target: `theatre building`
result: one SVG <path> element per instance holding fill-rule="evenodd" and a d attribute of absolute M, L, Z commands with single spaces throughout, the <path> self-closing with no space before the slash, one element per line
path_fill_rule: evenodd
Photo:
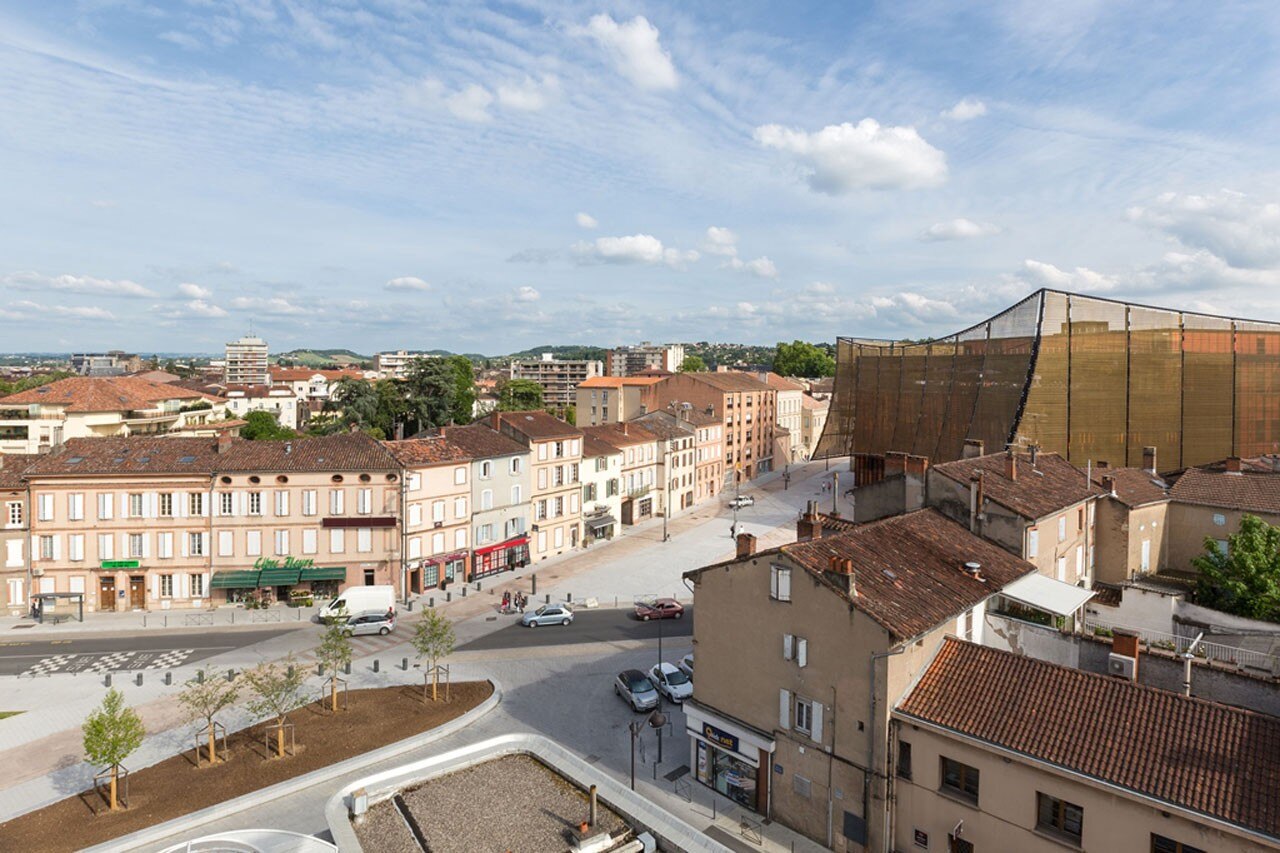
<path fill-rule="evenodd" d="M 139 610 L 206 607 L 250 598 L 272 602 L 308 595 L 323 597 L 351 585 L 399 584 L 399 518 L 400 468 L 382 444 L 359 432 L 317 438 L 282 441 L 248 441 L 236 438 L 130 437 L 72 439 L 27 467 L 25 478 L 31 499 L 32 572 L 37 592 L 84 592 L 86 610 Z"/>

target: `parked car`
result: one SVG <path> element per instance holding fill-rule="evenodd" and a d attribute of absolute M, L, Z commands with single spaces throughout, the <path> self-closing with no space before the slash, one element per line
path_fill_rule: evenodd
<path fill-rule="evenodd" d="M 650 710 L 659 706 L 661 701 L 660 696 L 652 681 L 641 670 L 629 669 L 619 673 L 615 680 L 615 693 L 628 703 L 634 711 L 639 712 Z"/>
<path fill-rule="evenodd" d="M 682 618 L 684 611 L 683 605 L 671 598 L 659 598 L 645 601 L 637 601 L 635 605 L 635 616 L 642 621 L 648 621 L 652 619 Z"/>
<path fill-rule="evenodd" d="M 663 662 L 653 666 L 649 673 L 650 679 L 661 693 L 674 703 L 681 703 L 692 696 L 693 688 L 692 683 L 686 674 L 674 664 Z"/>
<path fill-rule="evenodd" d="M 754 497 L 750 495 L 740 495 L 733 498 L 728 502 L 728 506 L 732 508 L 741 508 L 754 505 L 755 501 Z"/>
<path fill-rule="evenodd" d="M 680 670 L 686 674 L 691 681 L 693 678 L 693 673 L 694 663 L 692 654 L 688 654 L 683 656 L 677 665 Z"/>
<path fill-rule="evenodd" d="M 380 634 L 385 636 L 393 631 L 396 625 L 394 612 L 389 611 L 374 611 L 360 614 L 349 617 L 343 627 L 348 635 Z"/>
<path fill-rule="evenodd" d="M 527 612 L 522 616 L 521 623 L 527 627 L 538 627 L 544 625 L 560 625 L 567 626 L 573 621 L 574 613 L 567 605 L 555 604 L 545 604 L 531 612 Z"/>

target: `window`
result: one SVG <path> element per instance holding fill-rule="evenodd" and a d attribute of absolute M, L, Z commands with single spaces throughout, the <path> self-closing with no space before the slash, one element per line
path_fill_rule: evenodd
<path fill-rule="evenodd" d="M 361 553 L 367 553 L 372 551 L 372 532 L 371 528 L 359 528 L 357 531 L 357 551 Z"/>
<path fill-rule="evenodd" d="M 514 475 L 521 473 L 522 467 L 521 457 L 513 457 L 510 462 L 509 472 Z"/>
<path fill-rule="evenodd" d="M 68 558 L 72 561 L 84 561 L 84 534 L 71 534 L 68 538 Z"/>
<path fill-rule="evenodd" d="M 157 556 L 160 558 L 168 559 L 173 557 L 173 533 L 168 531 L 157 533 Z"/>
<path fill-rule="evenodd" d="M 248 514 L 252 516 L 258 516 L 262 515 L 262 493 L 259 491 L 253 491 L 248 493 Z"/>
<path fill-rule="evenodd" d="M 46 535 L 40 537 L 40 558 L 43 560 L 51 560 L 55 559 L 55 540 L 53 536 Z"/>
<path fill-rule="evenodd" d="M 481 492 L 480 511 L 492 509 L 493 505 L 493 493 L 491 489 L 486 489 Z"/>
<path fill-rule="evenodd" d="M 1082 834 L 1083 808 L 1041 792 L 1037 792 L 1037 829 L 1059 837 L 1063 837 L 1076 844 L 1080 843 Z"/>
<path fill-rule="evenodd" d="M 144 502 L 142 493 L 130 493 L 128 496 L 128 516 L 132 518 L 139 518 L 144 516 Z"/>
<path fill-rule="evenodd" d="M 807 639 L 794 636 L 790 634 L 783 634 L 783 658 L 787 661 L 795 660 L 800 667 L 807 667 Z"/>
<path fill-rule="evenodd" d="M 544 443 L 538 445 L 538 450 L 537 457 L 539 461 L 545 461 L 547 458 L 547 445 Z"/>
<path fill-rule="evenodd" d="M 467 518 L 467 501 L 465 497 L 456 497 L 454 501 L 454 513 L 455 519 Z"/>
<path fill-rule="evenodd" d="M 115 539 L 112 534 L 98 534 L 98 552 L 99 560 L 109 560 L 114 559 L 114 543 Z"/>
<path fill-rule="evenodd" d="M 257 530 L 246 531 L 246 555 L 251 556 L 261 556 L 262 552 L 261 537 L 261 531 Z"/>
<path fill-rule="evenodd" d="M 1038 551 L 1038 529 L 1032 528 L 1028 530 L 1027 551 L 1027 558 L 1032 559 L 1036 558 Z"/>
<path fill-rule="evenodd" d="M 83 493 L 73 493 L 68 495 L 68 519 L 74 521 L 84 520 L 84 497 Z"/>
<path fill-rule="evenodd" d="M 1151 853 L 1207 853 L 1202 849 L 1153 833 L 1151 836 Z"/>
<path fill-rule="evenodd" d="M 234 535 L 233 531 L 227 530 L 218 531 L 218 555 L 224 557 L 232 556 L 234 553 Z"/>
<path fill-rule="evenodd" d="M 408 539 L 408 559 L 419 559 L 422 555 L 422 541 L 420 537 L 412 537 Z"/>
<path fill-rule="evenodd" d="M 565 454 L 565 443 L 562 441 L 556 441 L 554 444 L 554 458 L 562 458 Z"/>
<path fill-rule="evenodd" d="M 437 500 L 432 502 L 432 521 L 442 523 L 445 519 L 446 510 L 445 507 L 445 502 L 441 500 Z"/>
<path fill-rule="evenodd" d="M 274 540 L 275 554 L 278 556 L 285 556 L 289 554 L 289 530 L 275 530 Z"/>
<path fill-rule="evenodd" d="M 9 502 L 6 507 L 6 512 L 7 526 L 12 527 L 21 527 L 23 523 L 23 506 L 21 502 Z"/>
<path fill-rule="evenodd" d="M 418 503 L 414 503 L 409 506 L 408 521 L 409 526 L 416 527 L 422 525 L 422 505 Z"/>
<path fill-rule="evenodd" d="M 553 517 L 561 517 L 564 513 L 564 501 L 563 497 L 556 497 L 553 504 L 554 510 Z"/>
<path fill-rule="evenodd" d="M 159 576 L 160 586 L 160 598 L 172 598 L 174 594 L 174 576 L 171 574 L 163 574 Z"/>
<path fill-rule="evenodd" d="M 900 741 L 898 743 L 899 748 L 897 757 L 896 770 L 898 776 L 909 781 L 912 777 L 912 754 L 910 742 Z"/>
<path fill-rule="evenodd" d="M 606 497 L 618 496 L 619 492 L 619 481 L 616 477 L 607 481 L 606 486 Z"/>
<path fill-rule="evenodd" d="M 128 556 L 131 558 L 139 558 L 143 556 L 143 534 L 128 534 Z"/>
<path fill-rule="evenodd" d="M 421 476 L 415 473 L 413 474 L 409 474 L 407 478 L 407 491 L 416 491 L 420 489 L 421 485 Z"/>
<path fill-rule="evenodd" d="M 304 490 L 302 494 L 302 511 L 304 516 L 315 516 L 317 512 L 317 494 L 316 490 Z"/>
<path fill-rule="evenodd" d="M 789 602 L 791 598 L 791 569 L 783 566 L 773 565 L 770 568 L 770 598 L 778 601 Z"/>
<path fill-rule="evenodd" d="M 539 468 L 537 476 L 537 487 L 540 489 L 547 489 L 547 468 Z"/>
<path fill-rule="evenodd" d="M 798 697 L 795 700 L 793 729 L 808 735 L 812 739 L 819 742 L 822 738 L 822 704 Z"/>
<path fill-rule="evenodd" d="M 554 466 L 554 473 L 553 482 L 556 487 L 564 485 L 564 466 Z"/>
<path fill-rule="evenodd" d="M 490 523 L 477 527 L 477 544 L 487 543 L 494 538 L 494 526 Z"/>
<path fill-rule="evenodd" d="M 553 547 L 560 548 L 564 545 L 564 527 L 556 527 L 553 532 Z"/>
<path fill-rule="evenodd" d="M 1066 539 L 1066 524 L 1067 520 L 1065 515 L 1058 517 L 1058 541 L 1061 542 Z"/>
<path fill-rule="evenodd" d="M 522 501 L 522 489 L 520 485 L 513 485 L 511 488 L 511 504 L 520 504 Z"/>
<path fill-rule="evenodd" d="M 173 501 L 173 493 L 169 492 L 159 493 L 158 516 L 169 518 L 174 516 Z"/>
<path fill-rule="evenodd" d="M 330 552 L 334 554 L 345 553 L 345 530 L 338 528 L 330 530 Z"/>
<path fill-rule="evenodd" d="M 302 530 L 302 552 L 305 554 L 313 554 L 317 553 L 317 531 L 313 528 Z"/>
<path fill-rule="evenodd" d="M 977 804 L 979 793 L 979 771 L 975 768 L 968 766 L 944 756 L 941 760 L 941 789 L 971 801 Z"/>
<path fill-rule="evenodd" d="M 235 494 L 232 492 L 219 492 L 219 514 L 222 516 L 235 516 Z M 162 497 L 162 508 L 163 506 L 163 495 Z"/>
<path fill-rule="evenodd" d="M 205 556 L 205 539 L 203 533 L 189 533 L 189 552 L 191 556 Z"/>
<path fill-rule="evenodd" d="M 195 573 L 188 576 L 191 598 L 203 598 L 205 594 L 204 583 L 205 579 L 203 574 Z"/>
<path fill-rule="evenodd" d="M 535 505 L 535 520 L 542 521 L 548 516 L 546 516 L 547 500 L 539 500 Z"/>
<path fill-rule="evenodd" d="M 113 497 L 111 493 L 98 494 L 98 516 L 99 520 L 110 520 L 113 516 Z"/>
<path fill-rule="evenodd" d="M 372 490 L 367 488 L 358 489 L 357 496 L 357 512 L 360 514 L 370 514 L 372 510 Z"/>
<path fill-rule="evenodd" d="M 454 481 L 455 485 L 461 485 L 467 482 L 467 467 L 456 467 L 454 473 Z"/>
<path fill-rule="evenodd" d="M 492 476 L 492 462 L 487 460 L 480 462 L 480 471 L 479 475 L 481 479 L 490 479 Z"/>
<path fill-rule="evenodd" d="M 455 549 L 463 549 L 467 547 L 467 530 L 464 528 L 455 529 L 455 538 L 454 545 Z"/>
<path fill-rule="evenodd" d="M 278 489 L 275 493 L 275 513 L 276 517 L 289 515 L 289 495 L 288 491 Z"/>
<path fill-rule="evenodd" d="M 205 499 L 205 494 L 201 492 L 193 492 L 189 494 L 189 507 L 191 516 L 202 516 L 206 514 Z"/>
<path fill-rule="evenodd" d="M 340 515 L 344 514 L 344 491 L 341 489 L 332 489 L 330 492 L 330 511 L 331 515 Z"/>

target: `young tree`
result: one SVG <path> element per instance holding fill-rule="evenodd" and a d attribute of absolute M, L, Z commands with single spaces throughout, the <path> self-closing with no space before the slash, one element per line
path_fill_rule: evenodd
<path fill-rule="evenodd" d="M 1256 516 L 1245 514 L 1236 533 L 1229 535 L 1226 552 L 1211 536 L 1204 539 L 1205 553 L 1193 559 L 1193 564 L 1199 571 L 1196 600 L 1198 604 L 1248 618 L 1280 622 L 1280 527 L 1272 526 Z"/>
<path fill-rule="evenodd" d="M 708 370 L 708 366 L 700 356 L 691 354 L 685 357 L 678 368 L 679 372 L 704 372 Z"/>
<path fill-rule="evenodd" d="M 432 701 L 438 700 L 438 662 L 453 652 L 455 641 L 455 636 L 452 623 L 432 607 L 426 611 L 418 623 L 410 642 L 416 651 L 418 660 L 425 658 L 429 661 L 432 679 Z"/>
<path fill-rule="evenodd" d="M 284 663 L 264 662 L 242 674 L 246 685 L 254 697 L 249 703 L 250 710 L 256 715 L 273 717 L 277 725 L 277 757 L 285 756 L 284 731 L 288 714 L 305 703 L 305 676 L 300 668 L 296 667 L 291 655 Z"/>
<path fill-rule="evenodd" d="M 337 618 L 328 620 L 328 626 L 316 651 L 316 661 L 330 671 L 331 701 L 331 711 L 338 712 L 338 670 L 351 662 L 353 655 L 352 643 L 345 627 L 345 620 Z"/>
<path fill-rule="evenodd" d="M 782 376 L 795 376 L 811 378 L 830 376 L 835 373 L 835 360 L 829 353 L 815 345 L 797 339 L 791 345 L 781 341 L 776 348 L 772 371 Z"/>
<path fill-rule="evenodd" d="M 513 379 L 508 381 L 499 389 L 498 400 L 498 411 L 529 411 L 543 408 L 543 388 L 537 383 L 531 380 L 523 379 Z"/>
<path fill-rule="evenodd" d="M 178 701 L 183 706 L 187 722 L 203 721 L 208 736 L 208 756 L 211 764 L 217 762 L 215 717 L 222 711 L 234 703 L 239 694 L 239 684 L 217 678 L 212 678 L 204 681 L 190 680 L 178 695 Z M 197 765 L 199 759 L 197 747 Z"/>
<path fill-rule="evenodd" d="M 109 768 L 111 772 L 109 791 L 109 809 L 114 812 L 117 808 L 117 793 L 120 766 L 124 760 L 141 746 L 145 735 L 145 728 L 139 715 L 131 708 L 125 706 L 123 693 L 113 688 L 108 692 L 100 706 L 92 712 L 82 725 L 84 752 L 91 763 Z"/>

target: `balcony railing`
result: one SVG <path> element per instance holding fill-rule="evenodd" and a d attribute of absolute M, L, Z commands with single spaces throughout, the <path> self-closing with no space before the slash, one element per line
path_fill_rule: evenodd
<path fill-rule="evenodd" d="M 638 498 L 649 494 L 652 490 L 652 486 L 647 485 L 636 487 L 626 490 L 625 495 L 629 498 Z"/>

